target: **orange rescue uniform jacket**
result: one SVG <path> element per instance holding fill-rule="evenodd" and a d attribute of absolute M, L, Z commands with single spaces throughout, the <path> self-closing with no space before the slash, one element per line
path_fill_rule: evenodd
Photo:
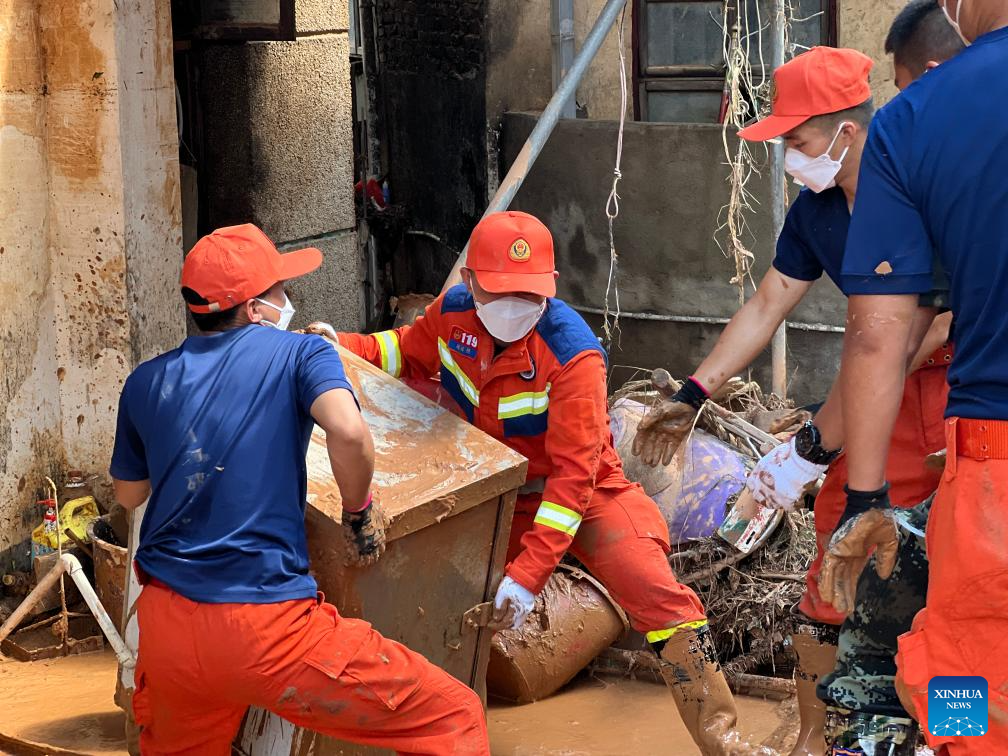
<path fill-rule="evenodd" d="M 369 335 L 339 334 L 340 344 L 392 375 L 401 378 L 429 378 L 436 376 L 470 422 L 529 459 L 528 488 L 542 482 L 542 498 L 531 530 L 522 537 L 522 551 L 506 569 L 507 575 L 538 595 L 572 541 L 596 488 L 628 486 L 612 442 L 607 408 L 605 352 L 584 320 L 562 301 L 550 298 L 544 315 L 529 335 L 505 348 L 495 359 L 495 342 L 478 317 L 472 296 L 460 283 L 433 302 L 413 325 Z"/>

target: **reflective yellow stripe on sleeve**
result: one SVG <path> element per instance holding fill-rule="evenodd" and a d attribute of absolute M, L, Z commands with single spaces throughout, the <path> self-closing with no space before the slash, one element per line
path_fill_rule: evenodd
<path fill-rule="evenodd" d="M 708 619 L 693 621 L 680 624 L 670 628 L 647 632 L 645 636 L 648 643 L 655 643 L 667 640 L 681 630 L 688 629 L 698 629 L 708 624 Z"/>
<path fill-rule="evenodd" d="M 440 359 L 443 366 L 446 369 L 457 379 L 462 391 L 474 407 L 478 406 L 480 401 L 479 396 L 479 391 L 455 360 L 445 341 L 439 337 L 438 340 L 438 347 Z"/>
<path fill-rule="evenodd" d="M 514 395 L 503 397 L 499 400 L 498 419 L 509 419 L 527 415 L 538 415 L 547 411 L 549 403 L 549 393 L 551 385 L 547 384 L 546 390 L 541 392 L 525 392 Z"/>
<path fill-rule="evenodd" d="M 576 533 L 582 520 L 581 515 L 575 511 L 551 502 L 542 500 L 533 523 L 554 529 L 573 537 Z"/>
<path fill-rule="evenodd" d="M 398 337 L 395 331 L 389 330 L 374 334 L 379 346 L 381 358 L 381 367 L 383 371 L 397 378 L 400 377 L 402 369 L 402 357 Z"/>

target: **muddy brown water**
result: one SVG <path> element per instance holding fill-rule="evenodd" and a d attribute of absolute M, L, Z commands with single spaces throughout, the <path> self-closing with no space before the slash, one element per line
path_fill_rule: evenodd
<path fill-rule="evenodd" d="M 691 756 L 697 752 L 678 717 L 671 698 L 662 686 L 647 682 L 582 676 L 551 698 L 524 706 L 492 703 L 487 715 L 493 756 Z M 101 756 L 125 756 L 124 716 L 113 702 L 117 661 L 112 653 L 106 653 L 29 663 L 0 660 L 0 735 Z M 745 697 L 737 698 L 742 732 L 754 740 L 764 740 L 795 714 L 792 702 L 780 703 Z M 6 750 L 0 741 L 0 754 Z"/>

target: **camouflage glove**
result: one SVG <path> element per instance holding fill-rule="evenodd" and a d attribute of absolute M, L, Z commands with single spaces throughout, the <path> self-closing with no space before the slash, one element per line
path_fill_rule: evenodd
<path fill-rule="evenodd" d="M 885 580 L 893 573 L 899 544 L 896 520 L 888 496 L 889 487 L 887 483 L 880 490 L 869 492 L 853 491 L 845 487 L 847 495 L 847 506 L 826 550 L 818 583 L 821 597 L 839 612 L 846 615 L 854 609 L 858 580 L 870 556 L 874 553 L 876 573 Z"/>
<path fill-rule="evenodd" d="M 684 439 L 692 430 L 700 410 L 707 398 L 705 391 L 694 379 L 688 378 L 673 396 L 663 402 L 643 419 L 639 425 L 631 451 L 649 466 L 668 465 Z"/>
<path fill-rule="evenodd" d="M 363 567 L 375 563 L 385 550 L 387 518 L 378 501 L 376 495 L 372 493 L 365 508 L 356 512 L 349 512 L 343 509 L 342 520 L 344 538 L 347 544 L 346 566 Z"/>

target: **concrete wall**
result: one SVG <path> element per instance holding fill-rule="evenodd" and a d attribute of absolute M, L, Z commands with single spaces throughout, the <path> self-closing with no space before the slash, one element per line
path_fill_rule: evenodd
<path fill-rule="evenodd" d="M 178 281 L 181 241 L 170 24 L 167 0 L 150 3 L 117 3 L 110 0 L 55 2 L 16 0 L 0 5 L 0 173 L 9 179 L 0 186 L 0 350 L 5 377 L 0 384 L 0 569 L 22 562 L 26 550 L 16 546 L 42 518 L 33 505 L 44 475 L 59 478 L 68 465 L 101 474 L 104 484 L 114 431 L 116 405 L 121 384 L 136 362 L 175 344 L 183 335 L 181 306 L 163 295 L 168 281 Z"/>
<path fill-rule="evenodd" d="M 323 270 L 291 284 L 289 291 L 297 311 L 293 328 L 314 320 L 326 320 L 338 328 L 356 330 L 363 324 L 363 261 L 357 246 L 352 189 L 354 183 L 347 4 L 319 0 L 296 3 L 297 40 L 291 41 L 207 44 L 195 50 L 199 63 L 204 155 L 200 188 L 207 208 L 205 233 L 216 227 L 254 221 L 283 249 L 316 246 L 324 252 Z"/>
<path fill-rule="evenodd" d="M 552 59 L 550 29 L 550 0 L 487 0 L 487 36 L 487 119 L 492 128 L 497 128 L 505 111 L 530 111 L 544 109 L 552 93 Z M 607 36 L 598 54 L 586 73 L 577 91 L 577 101 L 585 107 L 589 118 L 614 119 L 619 115 L 619 76 L 618 35 L 615 27 Z M 574 3 L 575 49 L 579 49 L 605 4 L 605 0 L 579 0 Z M 624 42 L 628 88 L 631 84 L 633 68 L 631 0 L 627 5 L 624 28 Z M 632 116 L 632 91 L 629 91 L 628 111 Z"/>
<path fill-rule="evenodd" d="M 719 126 L 630 123 L 625 132 L 619 216 L 615 224 L 620 308 L 625 312 L 669 316 L 731 317 L 738 307 L 737 290 L 729 282 L 734 272 L 733 264 L 722 255 L 714 240 L 719 212 L 728 199 L 721 131 Z M 616 126 L 612 121 L 561 121 L 512 206 L 541 216 L 555 236 L 560 296 L 577 308 L 603 308 L 609 268 L 608 228 L 604 209 L 611 182 Z M 612 366 L 667 367 L 675 374 L 689 373 L 712 346 L 723 327 L 623 318 L 621 337 L 611 350 Z M 796 400 L 804 402 L 823 399 L 838 365 L 841 335 L 790 330 L 788 355 L 791 391 Z M 797 322 L 842 326 L 847 303 L 831 283 L 821 280 L 791 316 Z M 758 280 L 772 260 L 772 232 L 767 211 L 750 218 L 756 258 L 754 277 Z M 503 152 L 506 165 L 512 161 L 535 121 L 531 114 L 508 114 L 505 120 Z M 769 349 L 756 363 L 754 376 L 769 387 Z M 756 180 L 751 188 L 760 207 L 767 208 L 769 200 L 766 184 Z M 621 384 L 632 371 L 618 369 L 613 380 Z M 587 316 L 595 327 L 600 318 Z"/>
<path fill-rule="evenodd" d="M 838 0 L 838 45 L 859 50 L 871 57 L 876 62 L 871 74 L 871 83 L 876 106 L 881 106 L 897 94 L 891 59 L 884 51 L 884 41 L 890 25 L 896 15 L 907 3 L 903 0 L 882 0 L 878 2 L 866 0 Z"/>
<path fill-rule="evenodd" d="M 550 33 L 550 0 L 488 0 L 488 37 L 487 116 L 492 128 L 497 128 L 504 111 L 535 111 L 544 108 L 552 92 L 552 73 Z M 891 63 L 884 51 L 883 43 L 889 25 L 897 13 L 905 4 L 904 0 L 883 0 L 877 3 L 866 0 L 838 0 L 838 45 L 862 50 L 875 60 L 872 83 L 877 105 L 883 104 L 896 94 Z M 614 29 L 609 35 L 578 90 L 577 100 L 586 106 L 589 118 L 614 120 L 619 114 L 619 85 L 617 36 Z M 604 0 L 579 0 L 575 5 L 575 45 L 578 50 L 604 4 Z M 634 0 L 629 0 L 624 34 L 629 86 L 633 72 L 632 39 L 632 15 L 628 9 Z M 632 113 L 632 85 L 630 99 Z"/>

